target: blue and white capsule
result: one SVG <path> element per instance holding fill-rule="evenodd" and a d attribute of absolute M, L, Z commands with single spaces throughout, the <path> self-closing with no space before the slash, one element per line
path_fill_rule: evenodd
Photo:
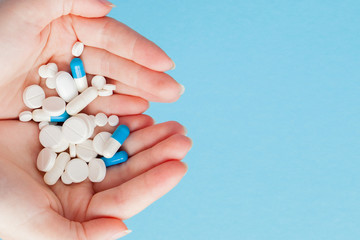
<path fill-rule="evenodd" d="M 113 157 L 109 158 L 102 157 L 101 159 L 104 161 L 106 167 L 108 167 L 122 163 L 127 161 L 128 157 L 128 156 L 127 152 L 123 151 L 119 151 L 121 152 L 117 152 Z"/>
<path fill-rule="evenodd" d="M 119 125 L 115 131 L 105 144 L 104 146 L 103 155 L 106 158 L 112 158 L 119 149 L 123 143 L 127 138 L 129 136 L 130 132 L 129 128 L 125 125 Z"/>
<path fill-rule="evenodd" d="M 84 90 L 88 88 L 88 84 L 84 67 L 82 60 L 79 58 L 74 58 L 71 62 L 70 64 L 72 75 L 75 81 L 76 86 L 79 92 L 83 92 Z"/>
<path fill-rule="evenodd" d="M 36 122 L 40 122 L 44 121 L 51 122 L 64 122 L 70 117 L 68 113 L 66 111 L 62 114 L 58 116 L 51 116 L 43 110 L 41 109 L 37 109 L 32 112 L 33 120 Z"/>

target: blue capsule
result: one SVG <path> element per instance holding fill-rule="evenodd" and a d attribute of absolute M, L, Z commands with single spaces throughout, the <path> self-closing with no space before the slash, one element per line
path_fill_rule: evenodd
<path fill-rule="evenodd" d="M 128 154 L 124 151 L 119 151 L 121 152 L 117 152 L 113 157 L 109 158 L 102 157 L 101 159 L 103 160 L 106 166 L 107 167 L 119 164 L 124 162 L 127 161 L 128 157 Z"/>
<path fill-rule="evenodd" d="M 64 113 L 58 116 L 51 116 L 50 118 L 50 122 L 64 122 L 71 116 L 65 111 Z"/>
<path fill-rule="evenodd" d="M 79 58 L 74 58 L 71 62 L 70 64 L 72 75 L 75 81 L 77 88 L 79 92 L 83 92 L 88 86 L 86 75 L 83 63 L 81 59 Z"/>
<path fill-rule="evenodd" d="M 103 156 L 107 158 L 112 158 L 114 155 L 119 149 L 128 136 L 129 136 L 130 132 L 129 128 L 125 125 L 119 125 L 115 131 L 105 144 L 103 152 Z"/>

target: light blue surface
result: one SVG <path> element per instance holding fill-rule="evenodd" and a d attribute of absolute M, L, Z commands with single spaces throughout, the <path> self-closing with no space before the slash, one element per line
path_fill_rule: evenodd
<path fill-rule="evenodd" d="M 360 239 L 360 79 L 360 2 L 347 0 L 331 1 L 223 0 L 173 1 L 157 0 L 151 1 L 140 0 L 136 1 L 114 1 L 117 5 L 111 15 L 138 31 L 161 46 L 176 61 L 177 69 L 169 73 L 186 87 L 186 92 L 178 102 L 170 104 L 152 104 L 149 112 L 158 122 L 177 120 L 186 126 L 195 145 L 185 160 L 189 165 L 189 171 L 179 186 L 146 210 L 126 222 L 133 232 L 124 239 L 145 239 L 168 240 L 192 239 L 307 240 Z"/>

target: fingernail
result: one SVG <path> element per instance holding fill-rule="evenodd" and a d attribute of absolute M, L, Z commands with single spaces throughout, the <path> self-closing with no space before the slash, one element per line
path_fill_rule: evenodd
<path fill-rule="evenodd" d="M 132 232 L 132 230 L 128 230 L 130 229 L 126 230 L 117 234 L 116 234 L 110 239 L 115 240 L 116 240 L 127 235 Z"/>
<path fill-rule="evenodd" d="M 184 132 L 186 136 L 188 132 L 188 131 L 186 127 L 184 125 L 183 129 L 184 127 Z"/>
<path fill-rule="evenodd" d="M 113 8 L 114 6 L 115 8 L 115 5 L 109 1 L 107 0 L 98 0 L 105 5 Z"/>
<path fill-rule="evenodd" d="M 183 95 L 185 91 L 185 89 L 184 85 L 180 84 L 181 90 L 180 91 L 180 95 Z"/>
<path fill-rule="evenodd" d="M 171 69 L 169 70 L 174 70 L 176 67 L 176 65 L 174 61 L 172 61 L 173 65 Z"/>

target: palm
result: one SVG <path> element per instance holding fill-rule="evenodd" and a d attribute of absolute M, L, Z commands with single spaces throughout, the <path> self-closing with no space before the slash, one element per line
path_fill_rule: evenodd
<path fill-rule="evenodd" d="M 53 186 L 49 187 L 43 182 L 43 174 L 36 169 L 36 158 L 38 153 L 42 148 L 39 142 L 34 140 L 38 134 L 38 126 L 34 123 L 23 123 L 16 121 L 3 121 L 0 125 L 1 136 L 0 145 L 4 154 L 0 160 L 1 167 L 0 172 L 0 193 L 3 197 L 0 206 L 3 218 L 0 216 L 0 226 L 9 226 L 9 221 L 14 228 L 8 230 L 14 231 L 18 228 L 27 229 L 34 226 L 33 219 L 35 218 L 45 227 L 53 230 L 60 229 L 64 221 L 72 220 L 73 224 L 65 224 L 66 232 L 75 231 L 84 231 L 81 223 L 103 217 L 110 217 L 120 219 L 126 219 L 137 213 L 173 187 L 181 178 L 186 170 L 183 164 L 177 161 L 165 162 L 170 159 L 174 160 L 183 158 L 191 146 L 190 140 L 184 136 L 184 129 L 178 124 L 170 122 L 152 126 L 149 118 L 143 115 L 121 118 L 122 122 L 129 124 L 133 131 L 123 148 L 129 152 L 130 157 L 127 163 L 117 166 L 108 168 L 107 175 L 103 182 L 94 184 L 87 180 L 83 183 L 67 186 L 59 181 Z M 16 211 L 12 208 L 5 206 L 16 205 Z M 17 194 L 9 194 L 9 189 Z M 154 138 L 154 132 L 159 134 Z M 163 149 L 172 149 L 164 152 Z"/>

